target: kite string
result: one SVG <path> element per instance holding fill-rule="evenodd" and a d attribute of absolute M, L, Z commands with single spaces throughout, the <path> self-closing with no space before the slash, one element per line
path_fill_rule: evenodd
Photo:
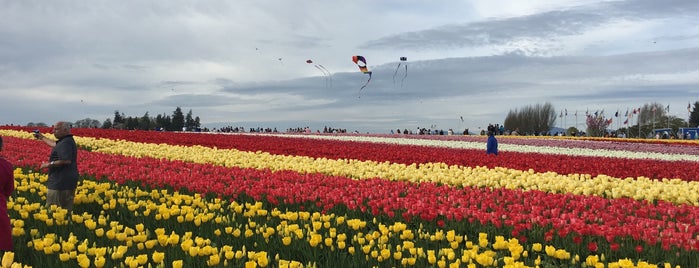
<path fill-rule="evenodd" d="M 401 81 L 401 89 L 403 86 L 404 81 L 408 74 L 408 67 L 406 63 L 405 68 L 405 74 Z"/>
<path fill-rule="evenodd" d="M 394 85 L 396 83 L 395 78 L 399 69 L 400 69 L 401 63 L 399 63 L 394 73 L 393 77 L 393 81 Z M 407 65 L 406 66 L 407 68 Z"/>
<path fill-rule="evenodd" d="M 318 69 L 323 74 L 325 82 L 325 86 L 328 87 L 328 76 L 326 72 L 322 66 L 323 65 L 316 65 L 318 64 L 314 65 L 314 67 Z"/>
<path fill-rule="evenodd" d="M 331 88 L 332 86 L 332 73 L 327 69 L 323 66 L 322 65 L 318 65 L 324 70 L 324 75 L 327 71 L 327 74 L 326 74 L 328 78 L 330 85 Z"/>

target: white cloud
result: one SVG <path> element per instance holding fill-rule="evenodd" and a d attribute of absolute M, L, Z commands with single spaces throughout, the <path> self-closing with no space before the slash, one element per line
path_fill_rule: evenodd
<path fill-rule="evenodd" d="M 169 114 L 178 106 L 190 110 L 205 123 L 236 121 L 241 123 L 295 126 L 315 123 L 372 131 L 433 125 L 471 129 L 502 121 L 508 110 L 547 101 L 561 109 L 575 110 L 592 109 L 614 110 L 656 101 L 685 108 L 687 100 L 698 99 L 698 74 L 699 2 L 691 0 L 565 1 L 367 1 L 330 2 L 317 0 L 298 2 L 258 1 L 92 1 L 88 3 L 77 1 L 36 2 L 0 0 L 0 114 L 0 124 L 82 119 L 88 117 L 102 120 L 112 117 L 116 109 L 130 116 Z M 359 88 L 367 79 L 350 60 L 352 55 L 365 55 L 374 77 L 360 96 Z M 392 81 L 400 56 L 407 56 L 408 74 L 402 86 Z M 309 58 L 332 72 L 332 83 L 312 64 L 305 63 Z"/>

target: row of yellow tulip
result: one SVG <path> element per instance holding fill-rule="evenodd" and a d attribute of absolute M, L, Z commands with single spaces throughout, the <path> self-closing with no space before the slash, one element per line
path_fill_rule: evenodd
<path fill-rule="evenodd" d="M 40 204 L 45 197 L 46 174 L 28 173 L 16 168 L 17 197 L 8 203 L 11 212 L 20 216 L 12 220 L 13 236 L 17 239 L 28 236 L 26 246 L 48 258 L 58 258 L 63 266 L 98 267 L 116 266 L 139 267 L 147 265 L 182 267 L 193 260 L 210 266 L 243 265 L 247 267 L 265 267 L 274 261 L 278 267 L 302 267 L 303 263 L 287 252 L 298 250 L 326 254 L 347 255 L 350 260 L 362 259 L 370 263 L 410 266 L 467 267 L 485 266 L 526 267 L 525 263 L 536 265 L 551 264 L 593 267 L 604 267 L 604 255 L 590 255 L 581 260 L 580 256 L 573 256 L 566 250 L 536 243 L 530 246 L 520 244 L 518 240 L 497 236 L 493 239 L 483 232 L 470 239 L 467 235 L 450 230 L 430 232 L 420 227 L 413 229 L 401 221 L 386 225 L 374 219 L 368 222 L 343 215 L 313 213 L 302 211 L 282 211 L 276 208 L 267 208 L 261 203 L 240 203 L 163 190 L 146 190 L 90 180 L 83 180 L 76 195 L 76 204 L 83 208 L 93 206 L 99 215 L 83 212 L 68 216 L 65 210 L 58 208 L 45 209 Z M 626 259 L 608 263 L 610 267 L 627 267 L 632 261 Z M 11 254 L 3 257 L 3 265 L 13 263 Z M 636 267 L 658 267 L 639 260 Z M 247 249 L 243 241 L 255 241 L 253 250 Z M 274 257 L 268 256 L 269 251 L 277 252 Z M 144 223 L 135 223 L 133 219 L 139 219 Z M 196 227 L 197 235 L 191 232 Z"/>
<path fill-rule="evenodd" d="M 586 174 L 559 174 L 552 172 L 535 172 L 531 170 L 520 170 L 505 168 L 469 167 L 439 163 L 414 164 L 410 165 L 386 162 L 364 161 L 349 159 L 338 160 L 300 156 L 275 155 L 263 152 L 247 152 L 230 149 L 221 149 L 198 146 L 181 146 L 132 142 L 127 141 L 76 137 L 77 142 L 82 146 L 97 152 L 139 157 L 150 157 L 158 159 L 181 160 L 195 163 L 234 167 L 277 170 L 291 170 L 301 173 L 319 173 L 337 176 L 343 176 L 356 179 L 379 178 L 396 181 L 425 182 L 433 182 L 447 185 L 469 187 L 485 187 L 530 190 L 537 190 L 553 193 L 600 196 L 610 198 L 630 198 L 652 202 L 662 200 L 678 204 L 686 204 L 699 206 L 699 182 L 691 182 L 675 179 L 652 180 L 644 177 L 630 178 L 617 178 L 604 175 L 593 177 Z M 11 134 L 16 137 L 31 138 L 31 133 L 5 130 L 5 134 Z"/>

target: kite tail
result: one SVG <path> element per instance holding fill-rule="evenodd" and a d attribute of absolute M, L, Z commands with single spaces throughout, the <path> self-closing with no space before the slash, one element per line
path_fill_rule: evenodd
<path fill-rule="evenodd" d="M 325 79 L 325 82 L 327 88 L 328 86 L 328 77 L 326 72 L 322 66 L 323 65 L 314 65 L 314 67 L 318 69 L 323 75 Z"/>
<path fill-rule="evenodd" d="M 321 65 L 318 65 L 325 71 L 323 72 L 328 74 L 327 75 L 330 85 L 331 88 L 332 86 L 332 73 L 327 69 L 325 67 Z"/>
<path fill-rule="evenodd" d="M 365 88 L 369 83 L 370 82 L 372 77 L 370 76 L 372 75 L 371 72 L 368 72 L 369 76 L 369 78 L 366 83 L 362 86 L 360 90 Z"/>
<path fill-rule="evenodd" d="M 403 83 L 408 74 L 408 67 L 406 63 L 405 68 L 405 74 L 401 81 L 401 88 L 403 87 Z"/>
<path fill-rule="evenodd" d="M 358 93 L 359 95 L 363 89 L 368 85 L 371 80 L 372 76 L 372 72 L 367 72 L 368 76 L 369 74 L 369 78 L 366 82 L 360 89 Z"/>
<path fill-rule="evenodd" d="M 393 82 L 395 85 L 396 80 L 395 82 L 395 78 L 399 69 L 400 69 L 401 63 L 399 63 L 394 73 L 393 78 Z M 407 69 L 407 64 L 406 67 Z"/>

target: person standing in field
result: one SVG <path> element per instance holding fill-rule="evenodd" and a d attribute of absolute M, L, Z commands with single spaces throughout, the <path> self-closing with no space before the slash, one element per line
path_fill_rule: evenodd
<path fill-rule="evenodd" d="M 496 138 L 495 139 L 495 135 L 494 131 L 489 131 L 488 133 L 488 137 L 486 147 L 487 150 L 486 151 L 487 154 L 491 154 L 498 155 L 498 142 Z"/>
<path fill-rule="evenodd" d="M 7 208 L 7 202 L 14 190 L 14 182 L 13 165 L 7 160 L 0 155 L 0 253 L 7 251 L 13 251 L 12 234 L 12 228 Z M 3 149 L 3 140 L 0 136 L 0 153 Z M 1 258 L 3 254 L 0 254 Z"/>
<path fill-rule="evenodd" d="M 71 125 L 67 122 L 57 122 L 53 129 L 53 133 L 57 140 L 55 141 L 44 136 L 40 133 L 35 133 L 35 137 L 43 142 L 52 148 L 48 162 L 41 163 L 41 168 L 48 168 L 48 174 L 46 204 L 50 209 L 51 205 L 59 206 L 67 210 L 70 216 L 72 212 L 75 194 L 79 177 L 77 161 L 77 146 L 71 132 Z"/>

